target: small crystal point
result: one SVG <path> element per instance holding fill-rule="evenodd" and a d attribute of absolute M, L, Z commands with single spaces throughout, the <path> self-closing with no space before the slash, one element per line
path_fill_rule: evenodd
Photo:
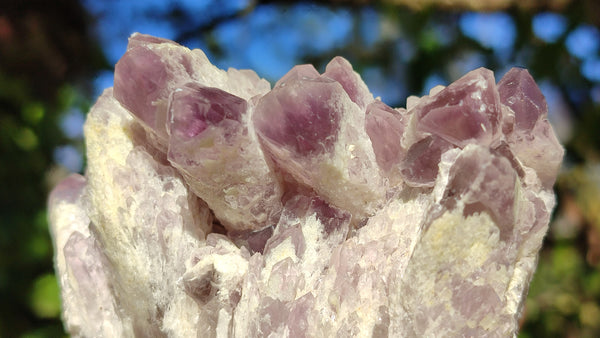
<path fill-rule="evenodd" d="M 142 124 L 156 138 L 155 146 L 164 151 L 168 142 L 167 127 L 167 108 L 171 93 L 188 83 L 193 82 L 201 86 L 218 88 L 247 100 L 257 95 L 264 93 L 270 89 L 269 83 L 259 77 L 251 70 L 231 70 L 227 72 L 218 69 L 209 62 L 205 54 L 199 50 L 191 51 L 187 48 L 168 40 L 135 33 L 130 37 L 127 51 L 115 66 L 114 97 L 139 120 Z"/>
<path fill-rule="evenodd" d="M 327 102 L 333 99 L 334 94 L 340 95 L 341 89 L 335 82 L 319 80 L 299 80 L 291 82 L 288 80 L 286 87 L 276 88 L 262 98 L 256 109 L 253 120 L 256 129 L 261 137 L 278 147 L 283 147 L 299 157 L 316 155 L 331 151 L 339 130 L 340 111 Z"/>
<path fill-rule="evenodd" d="M 376 100 L 367 106 L 366 113 L 365 129 L 372 143 L 377 162 L 383 171 L 388 172 L 398 165 L 405 154 L 406 150 L 402 148 L 401 141 L 407 122 L 407 118 L 395 110 L 380 101 Z"/>
<path fill-rule="evenodd" d="M 498 84 L 498 89 L 503 107 L 504 123 L 507 133 L 506 138 L 518 159 L 525 165 L 536 170 L 540 181 L 546 188 L 550 188 L 554 183 L 560 167 L 564 153 L 547 118 L 548 110 L 546 101 L 539 88 L 527 70 L 520 68 L 512 68 L 501 80 Z"/>
<path fill-rule="evenodd" d="M 173 78 L 161 58 L 144 44 L 138 42 L 131 47 L 115 66 L 115 78 L 114 97 L 148 127 L 155 131 L 163 142 L 167 139 L 166 124 L 166 101 L 169 93 L 165 90 L 165 85 Z M 160 104 L 161 100 L 165 103 Z M 137 39 L 132 38 L 135 42 Z"/>
<path fill-rule="evenodd" d="M 195 83 L 189 83 L 173 92 L 171 96 L 168 110 L 170 134 L 168 156 L 169 161 L 184 174 L 185 179 L 196 194 L 209 204 L 215 215 L 228 230 L 258 230 L 276 223 L 282 207 L 280 201 L 282 192 L 278 177 L 271 171 L 262 154 L 257 141 L 249 136 L 246 124 L 248 120 L 248 105 L 246 101 L 220 89 L 201 86 Z"/>
<path fill-rule="evenodd" d="M 332 59 L 326 67 L 326 70 L 323 74 L 323 76 L 333 79 L 341 84 L 344 89 L 352 101 L 358 105 L 363 109 L 371 102 L 373 101 L 373 96 L 369 91 L 366 85 L 359 76 L 353 69 L 351 64 L 345 59 L 339 56 Z"/>
<path fill-rule="evenodd" d="M 501 117 L 499 97 L 497 92 L 493 73 L 489 70 L 480 68 L 468 73 L 436 94 L 429 97 L 412 110 L 419 118 L 417 129 L 424 132 L 432 133 L 461 148 L 472 142 L 490 144 L 493 136 L 497 131 Z"/>
<path fill-rule="evenodd" d="M 127 50 L 129 50 L 139 46 L 150 46 L 160 44 L 170 44 L 174 46 L 181 46 L 173 41 L 166 39 L 145 34 L 138 33 L 133 33 L 129 39 Z"/>
<path fill-rule="evenodd" d="M 442 154 L 453 147 L 450 143 L 439 137 L 435 136 L 429 136 L 424 138 L 410 147 L 403 161 L 400 165 L 402 175 L 407 184 L 414 187 L 430 187 L 434 186 L 438 173 L 438 163 L 440 162 Z"/>
<path fill-rule="evenodd" d="M 319 79 L 320 75 L 313 65 L 309 64 L 299 65 L 295 66 L 279 80 L 276 83 L 275 87 L 285 86 L 287 82 L 291 82 L 300 80 Z"/>
<path fill-rule="evenodd" d="M 501 103 L 509 107 L 515 114 L 515 122 L 517 130 L 531 131 L 539 119 L 546 118 L 548 110 L 546 100 L 530 74 L 526 69 L 518 68 L 511 68 L 498 83 L 498 89 Z"/>
<path fill-rule="evenodd" d="M 256 106 L 252 119 L 255 129 L 264 149 L 281 170 L 290 176 L 297 184 L 309 187 L 325 198 L 328 202 L 352 212 L 358 220 L 371 211 L 382 200 L 384 192 L 372 147 L 365 130 L 365 115 L 356 104 L 352 102 L 340 84 L 326 77 L 311 79 L 295 76 L 300 69 L 295 68 L 292 75 L 286 76 L 285 86 L 276 86 L 272 91 L 261 98 Z"/>
<path fill-rule="evenodd" d="M 247 107 L 246 101 L 217 88 L 203 87 L 194 83 L 188 83 L 174 92 L 170 101 L 170 105 L 168 109 L 168 125 L 169 133 L 174 138 L 170 139 L 172 143 L 179 139 L 185 140 L 194 138 L 208 128 L 219 126 L 225 120 L 240 124 L 242 115 L 246 113 Z"/>
<path fill-rule="evenodd" d="M 458 157 L 450 170 L 448 184 L 446 188 L 446 196 L 452 195 L 452 199 L 458 199 L 465 203 L 466 213 L 488 212 L 498 225 L 500 230 L 500 240 L 509 240 L 512 235 L 512 228 L 515 220 L 514 215 L 515 191 L 517 176 L 515 171 L 507 158 L 495 155 L 485 148 L 473 145 L 469 145 Z M 463 174 L 470 173 L 470 175 Z"/>

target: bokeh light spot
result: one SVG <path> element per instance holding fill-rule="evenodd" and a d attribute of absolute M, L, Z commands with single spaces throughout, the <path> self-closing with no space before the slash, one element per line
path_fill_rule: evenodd
<path fill-rule="evenodd" d="M 18 147 L 26 151 L 30 151 L 35 149 L 38 145 L 38 138 L 34 131 L 28 127 L 24 127 L 18 130 L 17 130 L 13 138 Z"/>
<path fill-rule="evenodd" d="M 64 134 L 68 137 L 72 139 L 78 138 L 83 136 L 83 125 L 85 121 L 85 117 L 83 113 L 78 109 L 72 109 L 63 116 L 60 122 L 60 126 Z"/>
<path fill-rule="evenodd" d="M 600 82 L 600 58 L 591 58 L 586 60 L 582 63 L 581 70 L 582 74 L 588 79 L 592 81 L 599 82 Z"/>
<path fill-rule="evenodd" d="M 53 153 L 54 161 L 68 169 L 71 172 L 79 172 L 82 170 L 83 162 L 82 154 L 72 145 L 66 145 L 62 146 L 59 146 L 55 148 Z"/>
<path fill-rule="evenodd" d="M 580 25 L 569 34 L 566 40 L 566 46 L 571 54 L 581 59 L 585 59 L 594 55 L 598 50 L 600 46 L 600 34 L 597 28 L 589 25 Z"/>
<path fill-rule="evenodd" d="M 58 284 L 54 274 L 45 274 L 35 280 L 32 288 L 30 304 L 33 311 L 39 318 L 54 318 L 59 316 L 60 312 L 60 301 Z"/>
<path fill-rule="evenodd" d="M 460 28 L 464 35 L 476 41 L 483 46 L 498 51 L 510 50 L 514 43 L 516 35 L 516 29 L 513 19 L 507 14 L 502 12 L 482 13 L 468 12 L 461 16 L 459 22 Z"/>
<path fill-rule="evenodd" d="M 559 14 L 548 12 L 535 15 L 532 20 L 532 26 L 534 34 L 539 38 L 544 41 L 549 43 L 556 42 L 564 33 L 566 29 L 567 25 L 567 21 L 565 17 Z"/>

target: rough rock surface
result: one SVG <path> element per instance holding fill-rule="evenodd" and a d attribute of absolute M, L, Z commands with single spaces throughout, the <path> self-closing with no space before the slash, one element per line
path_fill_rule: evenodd
<path fill-rule="evenodd" d="M 85 176 L 72 175 L 57 186 L 49 197 L 49 214 L 56 254 L 56 267 L 61 286 L 65 327 L 72 335 L 88 337 L 141 336 L 199 337 L 502 336 L 514 335 L 555 199 L 551 190 L 564 154 L 547 119 L 547 103 L 530 75 L 525 69 L 511 69 L 497 84 L 491 71 L 482 68 L 472 71 L 446 88 L 435 87 L 427 97 L 409 97 L 407 108 L 393 109 L 374 97 L 348 62 L 337 56 L 322 75 L 309 64 L 295 67 L 272 88 L 252 71 L 218 70 L 200 50 L 191 51 L 171 41 L 134 33 L 127 51 L 116 67 L 115 89 L 107 89 L 90 111 L 85 126 L 88 165 Z"/>

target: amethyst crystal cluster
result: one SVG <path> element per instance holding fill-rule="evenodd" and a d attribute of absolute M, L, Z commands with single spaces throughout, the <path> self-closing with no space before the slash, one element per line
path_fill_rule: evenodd
<path fill-rule="evenodd" d="M 527 70 L 512 68 L 497 84 L 491 70 L 476 69 L 445 88 L 437 86 L 424 98 L 409 97 L 406 108 L 391 108 L 372 95 L 360 77 L 343 57 L 333 58 L 322 75 L 310 65 L 296 66 L 270 89 L 270 84 L 249 70 L 218 70 L 200 50 L 191 50 L 167 40 L 135 33 L 116 68 L 114 89 L 107 89 L 90 111 L 85 126 L 88 165 L 85 177 L 73 174 L 57 186 L 49 198 L 49 212 L 56 253 L 56 266 L 62 291 L 64 321 L 68 331 L 75 336 L 271 337 L 506 336 L 515 335 L 521 310 L 555 200 L 551 190 L 564 153 L 547 119 L 547 103 Z"/>

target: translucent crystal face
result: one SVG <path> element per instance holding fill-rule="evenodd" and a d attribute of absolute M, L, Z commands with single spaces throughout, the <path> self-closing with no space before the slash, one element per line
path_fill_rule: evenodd
<path fill-rule="evenodd" d="M 509 108 L 514 112 L 519 112 L 515 117 L 515 125 L 518 130 L 531 131 L 541 117 L 542 119 L 547 113 L 548 109 L 545 98 L 526 69 L 516 68 L 512 68 L 501 80 L 498 84 L 498 89 L 501 103 Z"/>
<path fill-rule="evenodd" d="M 416 129 L 436 135 L 461 148 L 470 143 L 489 144 L 497 131 L 500 119 L 500 105 L 498 93 L 495 84 L 493 73 L 486 69 L 479 69 L 469 73 L 417 106 L 413 112 L 419 116 L 419 125 Z"/>
<path fill-rule="evenodd" d="M 341 95 L 342 89 L 338 84 L 330 80 L 314 79 L 303 79 L 293 80 L 289 79 L 284 86 L 280 86 L 261 98 L 253 117 L 253 122 L 259 135 L 279 147 L 283 147 L 301 156 L 309 156 L 332 151 L 339 129 L 340 118 L 342 113 L 335 105 L 331 104 L 336 95 Z"/>
<path fill-rule="evenodd" d="M 441 159 L 442 153 L 452 148 L 452 145 L 439 137 L 433 136 L 427 136 L 414 144 L 410 147 L 403 162 L 400 164 L 401 174 L 407 185 L 415 187 L 432 187 L 435 183 L 438 174 L 438 170 L 437 166 Z"/>
<path fill-rule="evenodd" d="M 318 79 L 320 76 L 319 72 L 315 69 L 313 65 L 306 64 L 300 65 L 295 66 L 287 73 L 275 84 L 275 88 L 281 87 L 285 86 L 288 82 L 292 82 L 302 80 Z"/>
<path fill-rule="evenodd" d="M 341 57 L 335 57 L 327 66 L 325 71 L 323 77 L 332 79 L 341 84 L 345 91 L 353 102 L 363 109 L 370 103 L 373 101 L 373 97 L 364 83 L 358 75 L 353 71 L 352 67 L 348 61 Z"/>
<path fill-rule="evenodd" d="M 436 88 L 425 98 L 410 98 L 408 109 L 390 107 L 374 97 L 347 60 L 336 56 L 321 75 L 312 65 L 297 65 L 271 88 L 251 70 L 218 70 L 199 49 L 192 51 L 169 40 L 134 33 L 126 53 L 116 66 L 115 89 L 107 89 L 90 111 L 85 127 L 88 166 L 85 177 L 73 175 L 57 186 L 49 198 L 49 213 L 62 292 L 66 327 L 75 336 L 224 336 L 243 337 L 282 336 L 512 336 L 518 329 L 518 318 L 555 201 L 551 190 L 564 154 L 547 119 L 547 104 L 530 74 L 525 69 L 512 69 L 496 84 L 492 71 L 477 68 L 445 88 Z"/>
<path fill-rule="evenodd" d="M 401 142 L 407 122 L 408 118 L 380 101 L 375 101 L 370 103 L 366 110 L 365 123 L 365 129 L 372 143 L 373 148 L 378 164 L 383 171 L 388 172 L 399 165 L 401 159 L 405 156 L 406 150 L 402 147 Z"/>
<path fill-rule="evenodd" d="M 219 89 L 215 88 L 203 87 L 191 82 L 173 93 L 170 99 L 170 104 L 168 110 L 168 128 L 169 132 L 173 137 L 185 139 L 192 139 L 196 137 L 209 127 L 213 126 L 217 126 L 225 120 L 234 121 L 240 123 L 242 115 L 247 109 L 246 101 Z"/>
<path fill-rule="evenodd" d="M 125 107 L 137 117 L 163 137 L 165 137 L 166 127 L 164 119 L 160 119 L 161 116 L 165 116 L 165 112 L 161 112 L 159 107 L 155 103 L 161 100 L 165 100 L 168 93 L 165 92 L 165 86 L 172 76 L 168 71 L 165 66 L 159 55 L 150 51 L 142 46 L 130 48 L 116 66 L 115 79 L 115 96 L 120 102 Z"/>

